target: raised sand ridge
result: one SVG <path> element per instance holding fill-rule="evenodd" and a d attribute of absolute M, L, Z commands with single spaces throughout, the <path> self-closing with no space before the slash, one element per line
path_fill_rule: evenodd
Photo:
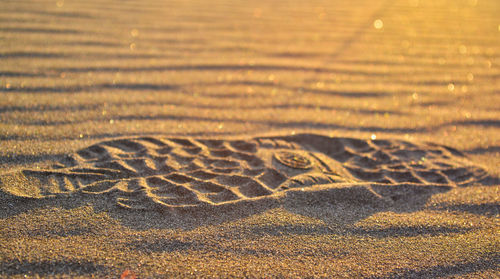
<path fill-rule="evenodd" d="M 471 164 L 461 152 L 448 147 L 432 144 L 417 144 L 399 140 L 364 140 L 352 138 L 334 138 L 311 134 L 303 134 L 291 136 L 259 137 L 238 140 L 146 137 L 122 139 L 100 142 L 79 151 L 54 164 L 51 169 L 37 170 L 27 169 L 17 173 L 0 176 L 4 190 L 15 196 L 39 198 L 78 194 L 110 195 L 118 206 L 134 209 L 165 209 L 227 204 L 278 196 L 292 189 L 313 191 L 320 185 L 348 187 L 361 185 L 374 193 L 373 198 L 397 198 L 395 185 L 404 185 L 432 187 L 451 187 L 481 184 L 490 177 L 484 170 Z"/>

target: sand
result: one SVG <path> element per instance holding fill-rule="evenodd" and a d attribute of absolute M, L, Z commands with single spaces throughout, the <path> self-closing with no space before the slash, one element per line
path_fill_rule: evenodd
<path fill-rule="evenodd" d="M 185 277 L 319 277 L 342 278 L 493 278 L 499 276 L 500 150 L 499 116 L 500 92 L 500 4 L 493 0 L 299 1 L 283 0 L 257 1 L 42 1 L 2 1 L 0 21 L 0 277 L 116 278 L 129 269 L 139 278 Z"/>

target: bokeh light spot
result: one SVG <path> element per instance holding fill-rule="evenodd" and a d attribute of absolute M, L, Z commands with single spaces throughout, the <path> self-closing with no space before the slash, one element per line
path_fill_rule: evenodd
<path fill-rule="evenodd" d="M 447 89 L 452 92 L 453 91 L 455 90 L 455 85 L 453 83 L 449 83 L 451 84 L 448 84 Z"/>
<path fill-rule="evenodd" d="M 474 80 L 474 76 L 473 73 L 468 73 L 467 76 L 467 80 L 471 82 Z"/>
<path fill-rule="evenodd" d="M 461 54 L 463 55 L 467 53 L 467 47 L 465 45 L 460 45 L 459 48 L 460 55 Z"/>
<path fill-rule="evenodd" d="M 384 25 L 383 21 L 380 19 L 376 19 L 373 24 L 376 29 L 382 29 Z"/>

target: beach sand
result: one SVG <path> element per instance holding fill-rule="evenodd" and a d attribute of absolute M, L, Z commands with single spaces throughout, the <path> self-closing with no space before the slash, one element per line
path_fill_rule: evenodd
<path fill-rule="evenodd" d="M 60 277 L 81 278 L 117 278 L 128 269 L 138 278 L 193 277 L 459 278 L 492 278 L 500 276 L 500 20 L 500 3 L 495 0 L 296 1 L 292 0 L 244 1 L 215 0 L 131 1 L 106 0 L 100 1 L 41 0 L 37 1 L 1 1 L 0 16 L 0 276 L 16 278 Z"/>

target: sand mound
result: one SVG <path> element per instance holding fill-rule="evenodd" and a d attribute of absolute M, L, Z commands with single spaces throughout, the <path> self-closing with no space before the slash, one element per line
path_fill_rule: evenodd
<path fill-rule="evenodd" d="M 54 164 L 51 169 L 37 170 L 24 170 L 1 176 L 3 190 L 15 196 L 35 198 L 55 197 L 65 195 L 102 195 L 111 196 L 118 206 L 133 209 L 163 209 L 217 206 L 267 198 L 296 197 L 297 193 L 331 192 L 354 202 L 374 202 L 387 199 L 395 200 L 401 198 L 401 191 L 411 196 L 428 191 L 414 189 L 453 187 L 484 183 L 489 176 L 484 170 L 470 164 L 462 153 L 450 148 L 433 144 L 418 144 L 397 140 L 363 140 L 351 138 L 333 138 L 311 134 L 303 134 L 292 136 L 262 137 L 236 140 L 146 137 L 105 141 L 81 150 Z"/>

